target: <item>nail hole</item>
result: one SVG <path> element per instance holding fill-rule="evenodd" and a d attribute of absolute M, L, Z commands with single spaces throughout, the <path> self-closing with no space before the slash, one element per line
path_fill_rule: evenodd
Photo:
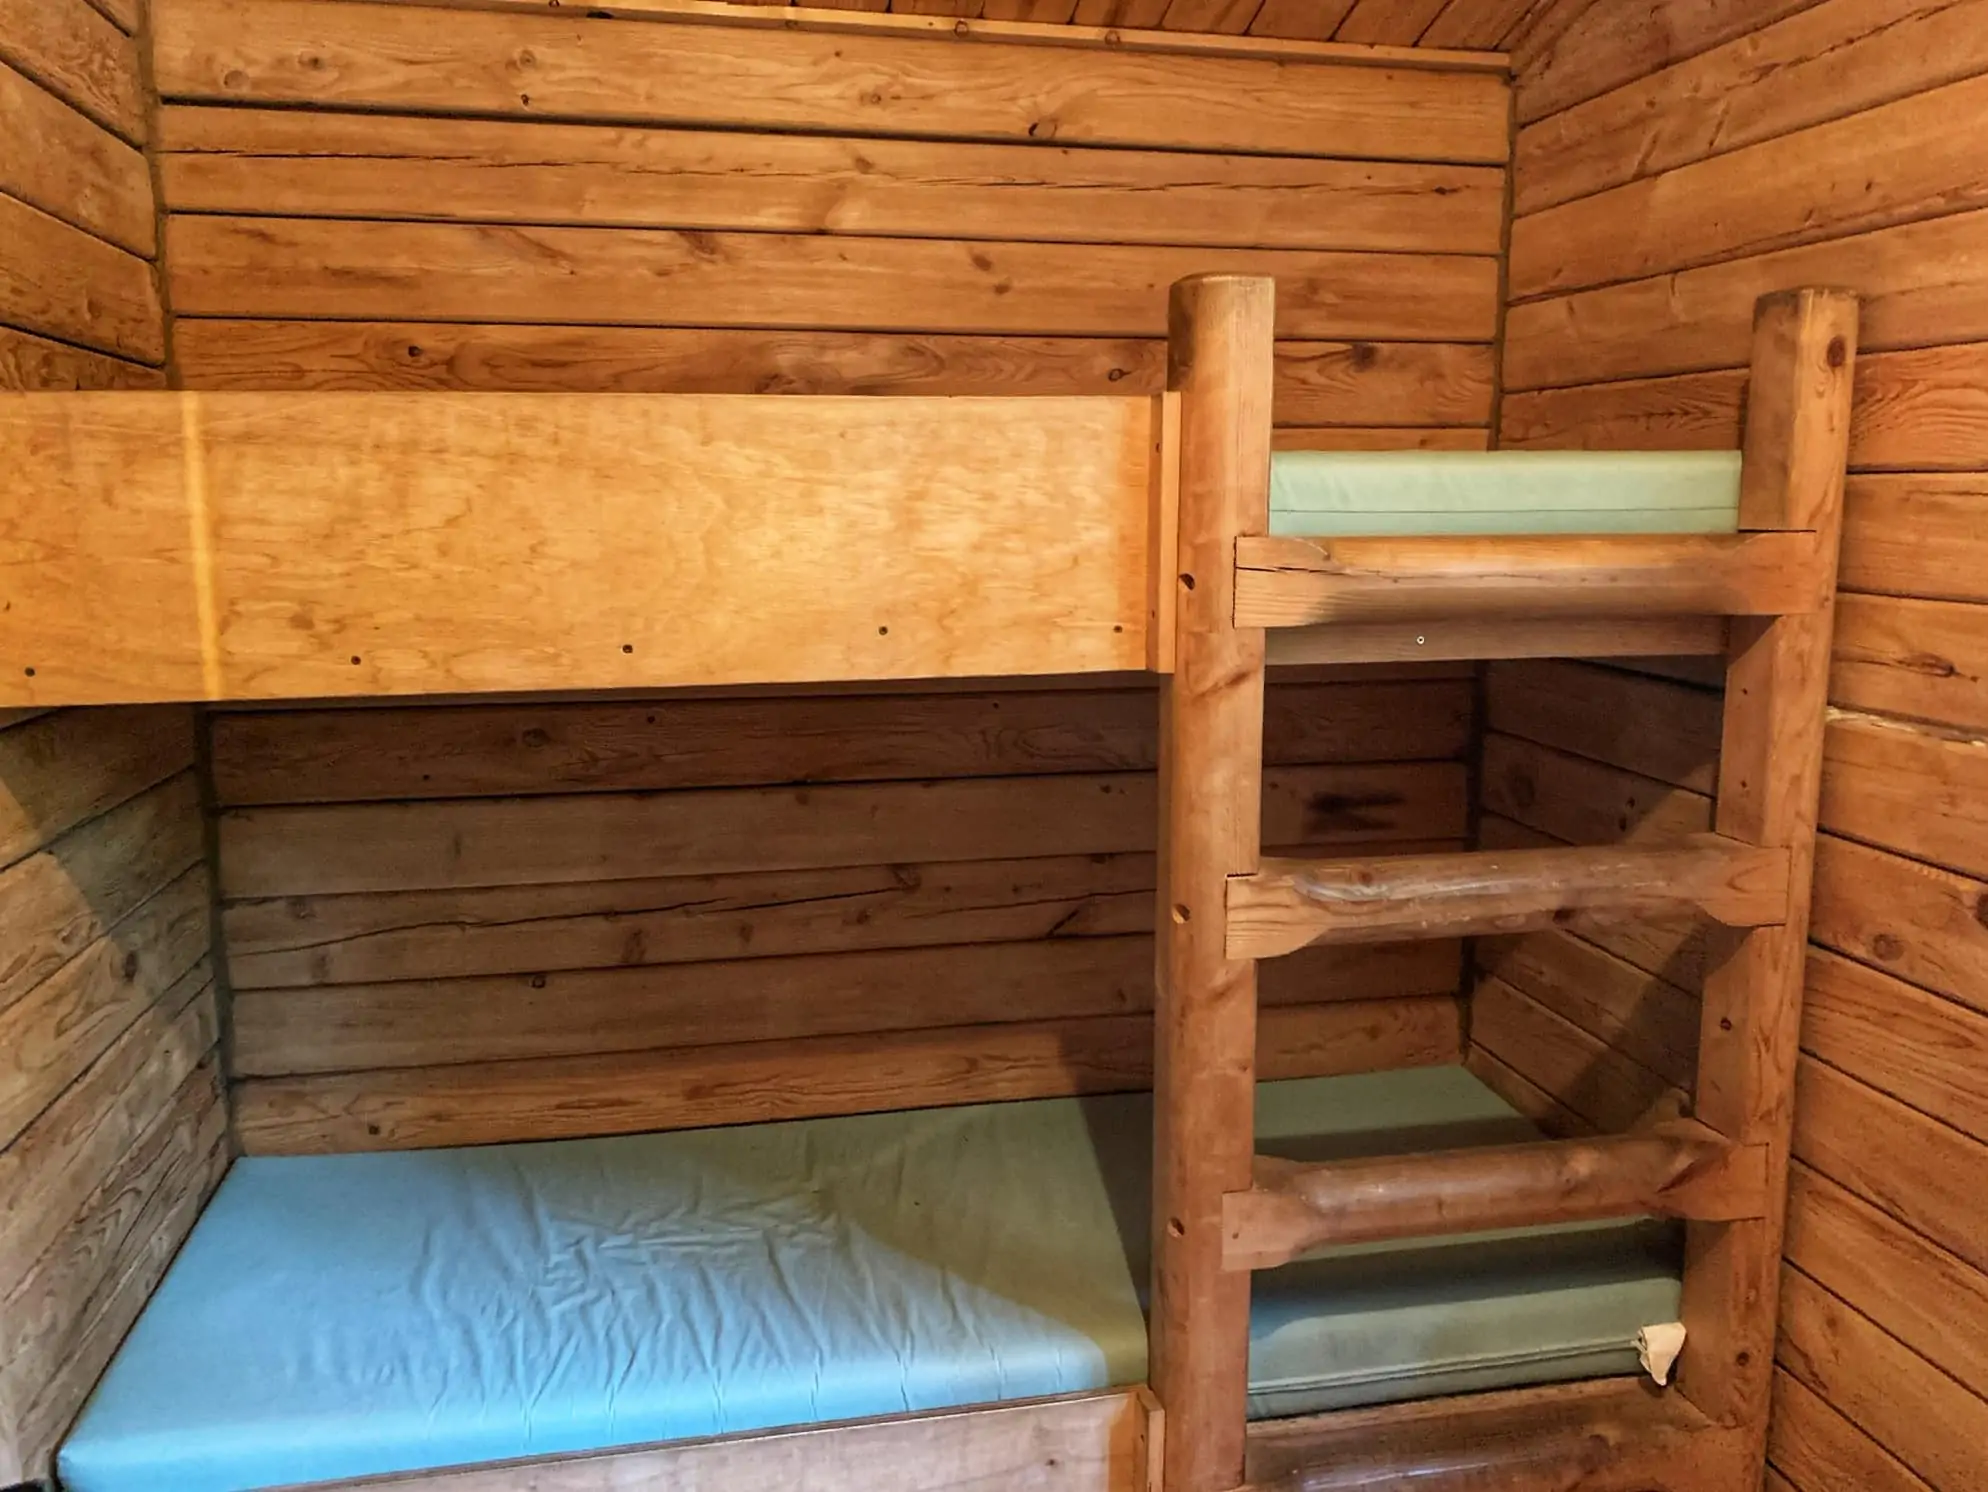
<path fill-rule="evenodd" d="M 1124 630 L 1123 625 L 1114 625 L 1113 630 L 1114 634 L 1122 634 Z"/>
<path fill-rule="evenodd" d="M 878 636 L 887 636 L 889 632 L 888 625 L 880 625 L 878 628 Z"/>
<path fill-rule="evenodd" d="M 360 655 L 352 655 L 349 661 L 352 666 L 359 666 L 362 660 Z"/>
<path fill-rule="evenodd" d="M 1183 1222 L 1177 1218 L 1172 1218 L 1168 1220 L 1167 1228 L 1169 1235 L 1175 1238 L 1184 1237 L 1186 1229 Z"/>
<path fill-rule="evenodd" d="M 1722 1032 L 1731 1032 L 1733 1029 L 1733 1023 L 1730 1018 L 1721 1018 L 1719 1025 Z"/>
<path fill-rule="evenodd" d="M 1173 920 L 1178 924 L 1187 924 L 1191 919 L 1191 910 L 1184 904 L 1175 904 L 1172 910 Z"/>
<path fill-rule="evenodd" d="M 1736 1365 L 1742 1368 L 1746 1367 L 1751 1363 L 1752 1359 L 1750 1351 L 1746 1350 L 1738 1352 L 1735 1359 Z"/>
<path fill-rule="evenodd" d="M 625 654 L 632 654 L 634 650 L 633 645 L 624 643 L 620 650 Z"/>
<path fill-rule="evenodd" d="M 36 676 L 36 667 L 29 666 L 24 669 L 24 673 L 26 677 L 32 678 Z"/>
<path fill-rule="evenodd" d="M 1196 582 L 1194 576 L 1190 573 L 1182 573 L 1179 577 L 1180 583 L 1186 590 L 1191 591 L 1195 589 Z"/>

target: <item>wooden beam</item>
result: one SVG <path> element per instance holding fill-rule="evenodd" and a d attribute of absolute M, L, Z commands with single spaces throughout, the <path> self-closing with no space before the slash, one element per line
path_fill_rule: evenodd
<path fill-rule="evenodd" d="M 1257 991 L 1255 964 L 1230 958 L 1224 936 L 1227 878 L 1256 871 L 1259 854 L 1265 654 L 1263 632 L 1234 624 L 1237 537 L 1267 528 L 1271 430 L 1274 285 L 1268 278 L 1205 275 L 1175 285 L 1170 306 L 1169 386 L 1178 392 L 1180 423 L 1176 672 L 1163 679 L 1155 1076 L 1154 1270 L 1150 1319 L 1152 1382 L 1172 1425 L 1164 1455 L 1166 1492 L 1227 1492 L 1242 1481 L 1248 1345 L 1249 1278 L 1223 1270 L 1222 1197 L 1248 1185 L 1253 1147 Z"/>
<path fill-rule="evenodd" d="M 1237 1272 L 1276 1267 L 1322 1247 L 1646 1215 L 1724 1220 L 1760 1217 L 1767 1207 L 1765 1146 L 1736 1146 L 1691 1120 L 1679 1120 L 1644 1133 L 1309 1163 L 1259 1155 L 1252 1187 L 1224 1198 L 1224 1267 Z"/>
<path fill-rule="evenodd" d="M 1724 656 L 1729 622 L 1721 615 L 1592 616 L 1586 617 L 1463 619 L 1436 617 L 1403 621 L 1336 623 L 1280 628 L 1267 634 L 1267 657 L 1271 666 L 1487 659 Z"/>
<path fill-rule="evenodd" d="M 1150 602 L 1147 552 L 1154 401 L 1150 398 L 980 399 L 664 395 L 102 394 L 0 396 L 0 464 L 15 474 L 0 522 L 0 706 L 1020 674 L 1144 668 Z"/>
<path fill-rule="evenodd" d="M 1383 1492 L 1639 1492 L 1651 1489 L 1725 1486 L 1738 1467 L 1732 1437 L 1707 1422 L 1677 1395 L 1658 1393 L 1642 1378 L 1613 1378 L 1380 1406 L 1300 1418 L 1260 1421 L 1250 1426 L 1248 1449 L 1249 1486 L 1268 1492 Z"/>
<path fill-rule="evenodd" d="M 1701 1121 L 1737 1144 L 1766 1145 L 1772 1194 L 1783 1194 L 1791 1130 L 1833 619 L 1828 607 L 1812 613 L 1735 624 L 1728 670 L 1716 829 L 1729 838 L 1790 851 L 1789 915 L 1784 925 L 1745 933 L 1705 982 L 1694 1112 Z M 1806 290 L 1765 298 L 1756 313 L 1741 523 L 1800 523 L 1810 527 L 1819 546 L 1818 580 L 1833 591 L 1842 512 L 1859 310 L 1856 296 L 1843 291 Z M 1679 1387 L 1701 1411 L 1747 1435 L 1755 1468 L 1762 1461 L 1769 1410 L 1783 1216 L 1779 1203 L 1757 1222 L 1694 1225 L 1689 1229 L 1682 1315 L 1694 1342 L 1681 1361 Z"/>
<path fill-rule="evenodd" d="M 1780 615 L 1815 611 L 1826 593 L 1824 559 L 1812 534 L 1780 533 L 1743 535 L 1519 536 L 1352 538 L 1245 537 L 1237 544 L 1236 625 L 1274 627 L 1455 618 L 1552 618 L 1636 615 Z"/>
<path fill-rule="evenodd" d="M 1676 847 L 1601 846 L 1328 860 L 1270 860 L 1254 875 L 1229 880 L 1227 952 L 1237 960 L 1275 957 L 1318 942 L 1349 943 L 1522 932 L 1560 925 L 1582 912 L 1643 916 L 1699 910 L 1732 927 L 1778 924 L 1787 912 L 1788 861 L 1785 851 L 1745 845 L 1713 835 L 1698 835 Z"/>

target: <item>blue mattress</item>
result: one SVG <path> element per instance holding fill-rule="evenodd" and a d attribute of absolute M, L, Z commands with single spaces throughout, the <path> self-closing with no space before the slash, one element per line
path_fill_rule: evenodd
<path fill-rule="evenodd" d="M 1273 534 L 1307 536 L 1629 533 L 1732 533 L 1737 527 L 1741 464 L 1739 452 L 1290 452 L 1273 455 L 1270 530 Z"/>
<path fill-rule="evenodd" d="M 70 1492 L 219 1492 L 1095 1389 L 1143 1381 L 1150 1100 L 1125 1096 L 978 1106 L 622 1138 L 419 1152 L 242 1160 L 232 1170 L 103 1380 L 59 1457 Z M 1331 1251 L 1256 1277 L 1252 1323 L 1252 1411 L 1259 1416 L 1634 1369 L 1635 1330 L 1678 1314 L 1675 1235 L 1645 1222 Z M 1260 1148 L 1297 1157 L 1368 1154 L 1531 1137 L 1531 1126 L 1460 1068 L 1263 1084 L 1257 1105 Z"/>

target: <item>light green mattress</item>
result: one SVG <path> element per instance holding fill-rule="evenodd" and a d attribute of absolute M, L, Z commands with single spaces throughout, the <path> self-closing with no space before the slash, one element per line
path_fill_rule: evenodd
<path fill-rule="evenodd" d="M 1738 452 L 1292 452 L 1276 452 L 1272 461 L 1271 534 L 1318 536 L 1623 533 L 1731 533 L 1737 525 L 1741 459 Z"/>

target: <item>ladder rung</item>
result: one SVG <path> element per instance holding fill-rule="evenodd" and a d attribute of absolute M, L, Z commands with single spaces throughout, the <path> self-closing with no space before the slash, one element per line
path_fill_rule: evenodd
<path fill-rule="evenodd" d="M 1238 627 L 1291 627 L 1333 622 L 1435 621 L 1446 618 L 1734 615 L 1786 615 L 1817 610 L 1828 586 L 1818 535 L 1800 530 L 1733 535 L 1501 536 L 1390 538 L 1318 538 L 1247 536 L 1237 539 L 1235 622 Z"/>
<path fill-rule="evenodd" d="M 1655 914 L 1699 910 L 1732 927 L 1776 925 L 1786 918 L 1789 858 L 1786 849 L 1753 847 L 1715 834 L 1699 834 L 1671 847 L 1580 847 L 1323 860 L 1266 860 L 1255 875 L 1231 877 L 1227 890 L 1227 954 L 1236 960 L 1278 957 L 1317 942 L 1352 943 L 1519 932 L 1558 925 L 1575 913 Z"/>
<path fill-rule="evenodd" d="M 1762 1216 L 1767 1202 L 1766 1147 L 1737 1146 L 1695 1121 L 1680 1120 L 1634 1134 L 1311 1163 L 1259 1155 L 1252 1189 L 1224 1196 L 1223 1267 L 1235 1271 L 1274 1267 L 1320 1247 L 1589 1220 L 1655 1215 L 1719 1221 Z"/>

